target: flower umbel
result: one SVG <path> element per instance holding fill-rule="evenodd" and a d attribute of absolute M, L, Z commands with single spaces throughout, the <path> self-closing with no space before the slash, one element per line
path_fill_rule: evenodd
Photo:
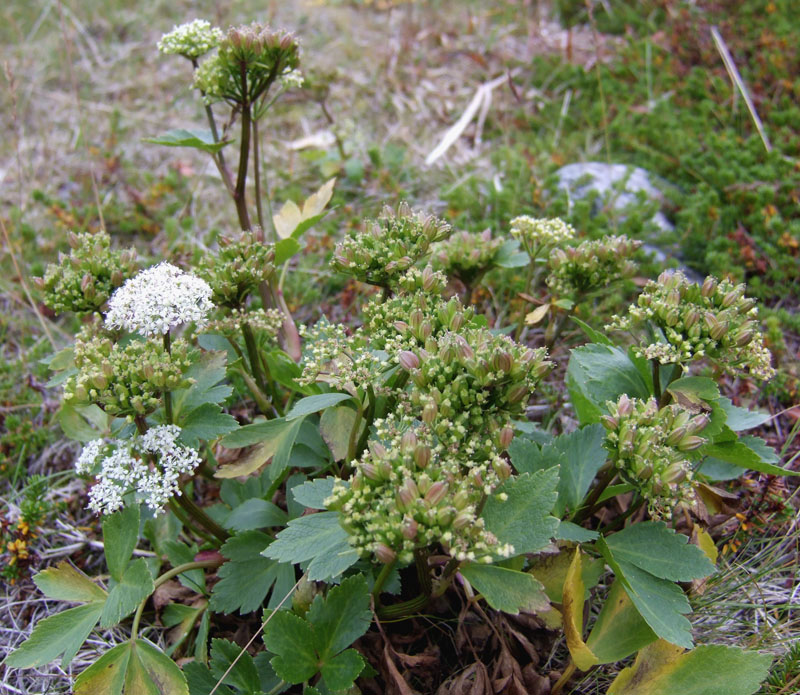
<path fill-rule="evenodd" d="M 150 337 L 166 334 L 171 328 L 194 321 L 199 327 L 204 324 L 208 314 L 213 308 L 211 300 L 212 290 L 207 282 L 166 262 L 161 263 L 144 271 L 128 281 L 111 296 L 105 322 L 106 327 L 134 332 Z"/>
<path fill-rule="evenodd" d="M 199 454 L 196 450 L 177 442 L 182 430 L 176 425 L 162 425 L 150 429 L 144 434 L 129 440 L 114 440 L 108 443 L 100 439 L 89 442 L 84 448 L 76 463 L 77 473 L 90 474 L 99 461 L 98 482 L 89 492 L 89 508 L 99 514 L 109 514 L 124 506 L 124 496 L 132 492 L 136 501 L 143 503 L 159 513 L 172 497 L 180 494 L 179 479 L 182 474 L 191 474 L 201 461 Z"/>
<path fill-rule="evenodd" d="M 178 54 L 190 59 L 195 59 L 207 53 L 218 45 L 224 37 L 222 30 L 212 26 L 207 20 L 196 19 L 190 22 L 174 27 L 172 31 L 163 35 L 157 46 L 160 52 L 166 54 Z"/>

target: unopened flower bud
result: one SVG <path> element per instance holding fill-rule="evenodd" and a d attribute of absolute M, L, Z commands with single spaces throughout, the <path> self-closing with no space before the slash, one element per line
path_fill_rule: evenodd
<path fill-rule="evenodd" d="M 512 441 L 514 436 L 514 432 L 512 428 L 508 427 L 505 427 L 500 430 L 499 438 L 499 444 L 503 450 L 507 449 L 510 445 Z"/>
<path fill-rule="evenodd" d="M 448 484 L 442 481 L 438 481 L 433 483 L 425 495 L 424 500 L 430 507 L 436 507 L 443 500 L 447 493 L 449 488 Z"/>
<path fill-rule="evenodd" d="M 396 552 L 383 543 L 378 543 L 375 548 L 375 554 L 379 561 L 383 562 L 385 564 L 392 564 L 397 558 Z"/>
<path fill-rule="evenodd" d="M 497 458 L 492 462 L 492 466 L 495 472 L 501 480 L 506 480 L 510 477 L 512 472 L 510 466 L 507 461 L 501 458 Z"/>
<path fill-rule="evenodd" d="M 633 408 L 633 404 L 630 398 L 624 393 L 620 398 L 617 405 L 617 410 L 619 415 L 625 416 L 631 413 Z"/>
<path fill-rule="evenodd" d="M 74 233 L 76 232 L 70 231 L 67 237 L 67 241 L 70 247 L 77 250 L 80 246 L 81 243 L 78 235 Z"/>
<path fill-rule="evenodd" d="M 701 292 L 704 297 L 708 298 L 715 291 L 717 284 L 716 280 L 711 276 L 707 276 L 702 285 Z"/>
<path fill-rule="evenodd" d="M 434 422 L 438 413 L 438 406 L 434 403 L 429 403 L 424 407 L 422 415 L 422 419 L 426 424 L 430 424 Z"/>
<path fill-rule="evenodd" d="M 502 351 L 494 355 L 493 362 L 493 366 L 496 371 L 507 373 L 512 370 L 513 362 L 513 358 L 507 351 Z"/>
<path fill-rule="evenodd" d="M 425 469 L 430 462 L 432 454 L 430 447 L 423 445 L 419 445 L 415 448 L 413 456 L 415 464 L 421 469 Z"/>
<path fill-rule="evenodd" d="M 687 427 L 685 426 L 675 428 L 666 439 L 666 444 L 670 446 L 676 446 L 687 434 Z"/>
<path fill-rule="evenodd" d="M 703 445 L 706 441 L 704 438 L 694 435 L 690 435 L 682 439 L 677 446 L 678 449 L 682 451 L 689 451 L 694 450 Z"/>
<path fill-rule="evenodd" d="M 527 385 L 523 383 L 519 383 L 509 390 L 507 396 L 508 401 L 513 404 L 521 401 L 529 396 L 529 389 Z"/>
<path fill-rule="evenodd" d="M 670 465 L 661 475 L 661 479 L 664 483 L 671 484 L 682 482 L 686 477 L 687 472 L 683 464 L 679 462 L 677 462 Z"/>
<path fill-rule="evenodd" d="M 405 370 L 410 371 L 416 369 L 420 366 L 420 360 L 415 353 L 408 351 L 401 351 L 398 356 L 398 360 L 400 364 Z"/>
<path fill-rule="evenodd" d="M 401 530 L 402 535 L 409 540 L 413 540 L 416 538 L 418 531 L 418 524 L 413 518 L 405 517 Z"/>
<path fill-rule="evenodd" d="M 416 435 L 413 431 L 409 430 L 402 435 L 401 442 L 401 446 L 404 451 L 412 450 L 416 447 L 418 439 Z"/>

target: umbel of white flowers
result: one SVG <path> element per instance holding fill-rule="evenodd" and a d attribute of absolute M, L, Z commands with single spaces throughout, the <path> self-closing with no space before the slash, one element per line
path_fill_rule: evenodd
<path fill-rule="evenodd" d="M 109 443 L 101 439 L 93 440 L 85 446 L 75 464 L 78 473 L 91 474 L 100 459 L 100 470 L 96 473 L 97 483 L 89 492 L 89 509 L 99 514 L 109 514 L 124 506 L 123 497 L 132 491 L 136 499 L 157 512 L 161 511 L 173 496 L 180 495 L 179 479 L 181 475 L 193 472 L 201 460 L 196 449 L 177 443 L 182 429 L 174 425 L 163 425 L 149 429 L 145 434 L 136 436 L 129 440 L 114 440 Z"/>
<path fill-rule="evenodd" d="M 201 327 L 205 324 L 208 314 L 213 308 L 211 287 L 207 282 L 165 261 L 141 272 L 115 291 L 109 300 L 105 323 L 107 328 L 137 332 L 150 338 L 168 333 L 171 328 L 183 324 L 193 322 Z"/>

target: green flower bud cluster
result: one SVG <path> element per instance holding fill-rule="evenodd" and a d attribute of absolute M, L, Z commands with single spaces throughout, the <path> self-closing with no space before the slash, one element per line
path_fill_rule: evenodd
<path fill-rule="evenodd" d="M 500 546 L 495 536 L 487 531 L 479 514 L 482 498 L 494 489 L 503 478 L 495 470 L 496 465 L 505 473 L 501 465 L 509 466 L 498 456 L 482 461 L 471 460 L 462 454 L 454 454 L 440 442 L 425 423 L 415 425 L 410 417 L 375 421 L 378 441 L 373 441 L 356 466 L 356 470 L 348 486 L 338 480 L 325 504 L 329 509 L 340 510 L 343 527 L 351 534 L 350 541 L 363 557 L 375 556 L 384 563 L 398 561 L 403 565 L 413 562 L 413 550 L 439 544 L 452 556 L 460 560 L 491 562 L 495 556 L 507 557 L 513 554 L 513 545 Z"/>
<path fill-rule="evenodd" d="M 617 403 L 607 402 L 609 414 L 601 420 L 607 431 L 605 445 L 611 455 L 611 459 L 624 481 L 634 485 L 647 502 L 651 516 L 670 518 L 674 507 L 682 503 L 690 503 L 694 498 L 691 462 L 686 454 L 703 445 L 706 440 L 699 435 L 709 423 L 709 416 L 705 414 L 693 415 L 676 404 L 659 409 L 655 399 L 641 400 L 622 395 Z"/>
<path fill-rule="evenodd" d="M 231 28 L 219 44 L 217 53 L 203 61 L 195 72 L 194 86 L 203 92 L 207 102 L 224 100 L 234 104 L 253 104 L 268 91 L 273 82 L 296 68 L 299 63 L 299 43 L 294 35 L 282 30 L 274 30 L 265 25 L 255 23 Z"/>
<path fill-rule="evenodd" d="M 770 352 L 765 346 L 759 326 L 756 300 L 745 297 L 745 286 L 725 280 L 719 281 L 709 275 L 701 285 L 690 282 L 682 272 L 664 271 L 657 280 L 649 282 L 639 296 L 636 304 L 630 306 L 625 317 L 614 316 L 609 328 L 632 331 L 640 328 L 647 323 L 661 331 L 667 342 L 655 342 L 635 348 L 636 354 L 661 363 L 687 363 L 704 357 L 710 359 L 726 372 L 733 375 L 749 373 L 754 378 L 766 380 L 774 376 Z"/>
<path fill-rule="evenodd" d="M 368 336 L 372 347 L 395 356 L 402 350 L 411 350 L 425 346 L 427 339 L 437 339 L 447 331 L 459 331 L 472 325 L 474 321 L 474 310 L 470 307 L 464 307 L 458 299 L 454 297 L 445 301 L 441 296 L 424 292 L 417 292 L 412 294 L 401 294 L 385 301 L 372 300 L 363 307 L 364 325 L 363 330 Z"/>
<path fill-rule="evenodd" d="M 621 235 L 607 237 L 597 240 L 587 240 L 575 247 L 557 248 L 552 251 L 548 259 L 549 271 L 547 284 L 554 295 L 564 298 L 574 298 L 603 288 L 616 281 L 630 277 L 635 273 L 637 266 L 630 258 L 642 243 Z"/>
<path fill-rule="evenodd" d="M 278 309 L 233 309 L 224 317 L 209 321 L 202 329 L 202 333 L 219 333 L 232 341 L 240 339 L 242 324 L 247 323 L 255 333 L 268 335 L 272 338 L 277 338 L 284 321 L 284 316 Z"/>
<path fill-rule="evenodd" d="M 463 231 L 455 233 L 447 240 L 436 245 L 433 250 L 433 258 L 438 267 L 442 269 L 447 276 L 455 277 L 469 287 L 492 267 L 497 253 L 504 241 L 499 238 L 493 238 L 489 229 L 479 234 Z"/>
<path fill-rule="evenodd" d="M 301 326 L 300 333 L 304 340 L 304 350 L 301 365 L 303 369 L 302 375 L 297 381 L 302 385 L 309 385 L 316 382 L 326 383 L 334 388 L 354 394 L 358 388 L 370 386 L 380 391 L 381 373 L 386 367 L 386 354 L 370 349 L 366 334 L 362 331 L 357 331 L 352 335 L 348 335 L 344 326 L 331 324 L 326 321 L 321 321 L 311 328 Z"/>
<path fill-rule="evenodd" d="M 362 281 L 384 287 L 394 287 L 397 283 L 397 278 L 401 276 L 429 252 L 431 244 L 446 239 L 452 232 L 450 225 L 434 216 L 413 212 L 406 203 L 401 203 L 396 212 L 387 206 L 376 221 L 367 221 L 362 230 L 351 230 L 342 242 L 337 245 L 330 265 L 334 270 L 351 275 Z"/>
<path fill-rule="evenodd" d="M 501 445 L 501 433 L 511 419 L 520 415 L 531 393 L 544 375 L 552 368 L 544 348 L 529 349 L 502 335 L 494 335 L 485 328 L 470 328 L 457 333 L 447 332 L 437 339 L 427 338 L 424 348 L 399 353 L 399 362 L 408 372 L 414 387 L 407 396 L 413 408 L 446 445 L 473 450 L 468 455 L 481 457 L 479 452 L 505 448 Z"/>
<path fill-rule="evenodd" d="M 80 315 L 97 311 L 106 303 L 112 292 L 137 272 L 136 253 L 134 249 L 119 251 L 110 249 L 110 238 L 106 232 L 101 231 L 94 234 L 69 232 L 68 242 L 72 250 L 68 257 L 60 253 L 58 264 L 48 264 L 44 277 L 34 279 L 35 283 L 45 294 L 44 303 L 57 313 L 72 311 Z"/>
<path fill-rule="evenodd" d="M 65 382 L 63 402 L 78 404 L 95 403 L 109 414 L 130 419 L 138 415 L 146 415 L 157 409 L 161 403 L 160 395 L 164 391 L 187 387 L 190 382 L 182 375 L 191 364 L 189 343 L 181 339 L 172 341 L 171 354 L 165 351 L 160 340 L 134 340 L 124 343 L 115 342 L 104 336 L 87 337 L 78 336 L 74 350 L 74 359 L 78 372 Z"/>
<path fill-rule="evenodd" d="M 207 281 L 212 288 L 214 304 L 235 308 L 241 307 L 249 295 L 274 272 L 273 262 L 275 254 L 274 245 L 262 243 L 253 232 L 243 232 L 238 241 L 225 237 L 220 237 L 218 253 L 206 253 L 197 271 L 198 275 Z"/>
<path fill-rule="evenodd" d="M 532 259 L 542 256 L 551 249 L 562 246 L 567 242 L 575 237 L 575 231 L 573 227 L 559 218 L 539 219 L 526 216 L 520 216 L 511 220 L 511 235 L 520 242 L 521 246 Z"/>
<path fill-rule="evenodd" d="M 397 282 L 397 290 L 407 293 L 411 293 L 422 292 L 431 295 L 441 295 L 446 289 L 448 282 L 446 275 L 439 271 L 434 271 L 431 265 L 429 264 L 422 270 L 412 266 L 405 274 L 401 276 Z"/>
<path fill-rule="evenodd" d="M 224 36 L 222 30 L 212 26 L 208 21 L 196 19 L 191 22 L 174 27 L 172 31 L 163 35 L 157 46 L 158 50 L 164 54 L 172 54 L 181 55 L 189 59 L 196 59 L 218 46 Z"/>

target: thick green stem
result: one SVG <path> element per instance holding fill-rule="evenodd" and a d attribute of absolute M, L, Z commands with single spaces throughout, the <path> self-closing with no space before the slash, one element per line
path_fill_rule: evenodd
<path fill-rule="evenodd" d="M 371 386 L 368 389 L 368 404 L 365 412 L 363 416 L 364 422 L 364 427 L 358 440 L 355 450 L 353 458 L 358 458 L 366 447 L 371 425 L 375 415 L 376 403 L 377 399 Z"/>
<path fill-rule="evenodd" d="M 347 456 L 346 460 L 346 464 L 350 465 L 356 456 L 356 450 L 358 442 L 358 435 L 362 422 L 364 411 L 364 404 L 359 400 L 354 422 L 349 435 Z"/>
<path fill-rule="evenodd" d="M 421 594 L 410 600 L 388 606 L 379 606 L 376 610 L 378 617 L 382 620 L 390 620 L 408 617 L 418 612 L 424 608 L 430 600 L 430 595 Z"/>
<path fill-rule="evenodd" d="M 454 557 L 449 560 L 439 580 L 431 593 L 432 598 L 438 597 L 444 594 L 449 587 L 460 565 L 460 561 Z"/>
<path fill-rule="evenodd" d="M 167 424 L 173 424 L 173 414 L 171 392 L 169 391 L 164 391 L 164 397 L 165 413 Z M 169 330 L 163 335 L 163 343 L 164 349 L 167 354 L 171 355 L 171 336 Z"/>
<path fill-rule="evenodd" d="M 176 496 L 177 503 L 184 509 L 189 516 L 217 538 L 223 544 L 229 537 L 229 533 L 210 517 L 198 506 L 189 497 L 182 489 L 181 494 Z"/>
<path fill-rule="evenodd" d="M 241 327 L 251 368 L 251 371 L 261 392 L 265 394 L 268 392 L 267 384 L 259 357 L 254 334 L 251 326 L 247 321 L 243 321 Z"/>
<path fill-rule="evenodd" d="M 617 475 L 616 469 L 610 464 L 596 485 L 585 501 L 581 508 L 573 515 L 572 522 L 578 524 L 582 522 L 594 512 L 593 508 L 595 504 L 604 491 Z"/>
<path fill-rule="evenodd" d="M 178 575 L 191 570 L 217 567 L 222 564 L 223 560 L 217 559 L 212 560 L 198 561 L 193 561 L 182 564 L 174 568 L 159 576 L 154 582 L 154 590 L 159 587 L 167 581 Z M 135 640 L 138 632 L 139 625 L 144 608 L 150 595 L 139 604 L 133 620 L 131 630 L 131 640 Z"/>
<path fill-rule="evenodd" d="M 373 599 L 376 606 L 380 606 L 380 601 L 379 596 L 384 585 L 396 564 L 397 560 L 396 559 L 391 562 L 384 565 L 375 581 L 372 593 Z"/>
<path fill-rule="evenodd" d="M 662 391 L 660 381 L 660 363 L 656 358 L 651 360 L 653 382 L 654 388 L 654 394 L 656 398 L 660 401 L 662 395 Z"/>
<path fill-rule="evenodd" d="M 202 538 L 207 542 L 213 545 L 216 544 L 216 539 L 193 522 L 189 516 L 180 505 L 176 501 L 174 497 L 169 500 L 169 505 L 171 510 L 181 523 L 184 526 L 192 531 L 193 533 Z"/>

